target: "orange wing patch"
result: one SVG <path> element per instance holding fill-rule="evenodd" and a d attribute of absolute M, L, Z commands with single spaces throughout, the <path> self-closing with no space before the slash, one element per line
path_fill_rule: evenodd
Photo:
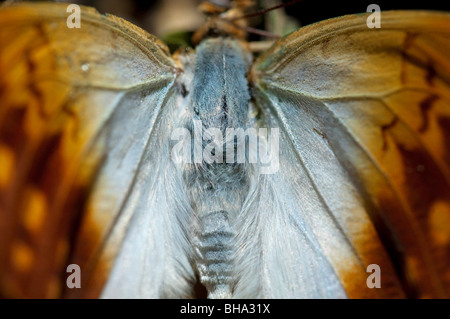
<path fill-rule="evenodd" d="M 83 173 L 84 177 L 82 181 L 77 177 L 80 173 L 79 160 L 80 152 L 85 146 L 77 136 L 77 116 L 71 108 L 73 101 L 71 84 L 61 81 L 61 71 L 51 41 L 47 36 L 45 25 L 38 24 L 31 26 L 20 26 L 2 31 L 0 37 L 0 98 L 2 105 L 0 112 L 0 207 L 1 214 L 0 227 L 0 294 L 4 297 L 60 297 L 66 276 L 65 269 L 68 264 L 79 222 L 83 215 L 86 190 L 90 184 L 97 168 L 95 163 Z"/>

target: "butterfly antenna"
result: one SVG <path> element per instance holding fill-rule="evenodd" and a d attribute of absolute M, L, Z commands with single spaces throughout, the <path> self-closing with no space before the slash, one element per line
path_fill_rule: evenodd
<path fill-rule="evenodd" d="M 277 39 L 281 37 L 280 36 L 270 32 L 255 28 L 249 27 L 248 26 L 244 28 L 247 33 L 250 33 L 262 36 L 269 38 Z"/>
<path fill-rule="evenodd" d="M 300 2 L 304 0 L 294 0 L 284 3 L 268 8 L 261 10 L 248 14 L 238 17 L 232 19 L 229 21 L 234 21 L 236 20 L 252 18 L 253 17 L 263 15 L 271 11 L 281 8 L 287 7 Z"/>

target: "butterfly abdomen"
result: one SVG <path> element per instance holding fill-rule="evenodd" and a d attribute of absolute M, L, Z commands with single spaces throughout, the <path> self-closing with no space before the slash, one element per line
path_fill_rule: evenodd
<path fill-rule="evenodd" d="M 212 211 L 199 218 L 201 229 L 196 246 L 198 250 L 199 258 L 196 265 L 200 276 L 200 280 L 207 290 L 209 298 L 226 298 L 231 296 L 231 288 L 233 280 L 232 275 L 233 266 L 232 263 L 234 252 L 234 238 L 235 234 L 230 223 L 229 217 L 227 211 Z"/>
<path fill-rule="evenodd" d="M 188 196 L 196 216 L 197 231 L 192 241 L 195 247 L 196 254 L 194 263 L 197 269 L 201 283 L 207 288 L 209 298 L 224 298 L 231 297 L 234 280 L 233 266 L 236 247 L 235 242 L 236 233 L 234 223 L 240 211 L 249 189 L 249 176 L 245 162 L 238 161 L 237 150 L 246 141 L 229 134 L 226 129 L 245 129 L 248 110 L 249 97 L 246 70 L 245 52 L 237 42 L 230 39 L 216 38 L 203 41 L 196 50 L 196 63 L 192 87 L 191 102 L 192 122 L 187 126 L 195 140 L 195 130 L 201 129 L 202 160 L 193 164 L 185 165 L 183 174 Z M 234 153 L 231 159 L 226 157 L 230 152 Z M 199 142 L 194 140 L 193 145 Z"/>

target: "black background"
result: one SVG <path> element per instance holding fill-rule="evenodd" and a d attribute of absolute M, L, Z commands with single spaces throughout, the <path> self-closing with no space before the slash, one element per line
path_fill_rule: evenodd
<path fill-rule="evenodd" d="M 291 16 L 295 17 L 303 25 L 310 24 L 322 20 L 347 14 L 366 12 L 367 8 L 370 4 L 378 4 L 382 10 L 413 10 L 411 9 L 450 11 L 450 1 L 446 0 L 423 0 L 419 1 L 409 0 L 335 0 L 331 1 L 313 0 L 304 0 L 285 8 L 286 12 Z M 153 11 L 157 9 L 161 2 L 171 0 L 116 0 L 112 1 L 104 0 L 65 0 L 60 2 L 75 3 L 87 5 L 95 7 L 102 13 L 110 13 L 124 18 L 134 23 L 153 34 L 152 25 L 148 23 L 148 15 Z M 284 0 L 285 3 L 290 1 Z M 264 26 L 256 26 L 262 28 Z"/>
<path fill-rule="evenodd" d="M 416 1 L 412 0 L 408 1 L 390 0 L 385 1 L 375 0 L 364 1 L 348 0 L 327 1 L 313 0 L 305 0 L 286 9 L 287 13 L 299 19 L 304 25 L 322 20 L 347 14 L 366 12 L 367 8 L 370 4 L 376 4 L 380 6 L 381 10 L 411 10 L 413 9 L 450 11 L 450 2 L 445 0 L 441 1 L 429 0 L 431 1 Z"/>

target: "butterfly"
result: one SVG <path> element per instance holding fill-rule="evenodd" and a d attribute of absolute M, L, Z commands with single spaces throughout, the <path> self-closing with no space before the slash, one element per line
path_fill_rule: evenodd
<path fill-rule="evenodd" d="M 81 6 L 81 28 L 67 28 L 67 4 L 20 4 L 0 8 L 0 293 L 2 297 L 131 298 L 182 298 L 195 296 L 197 286 L 202 287 L 210 298 L 361 298 L 448 297 L 450 293 L 450 17 L 449 13 L 420 11 L 381 11 L 381 28 L 368 28 L 368 14 L 350 15 L 306 26 L 284 37 L 254 60 L 242 33 L 245 1 L 238 1 L 230 9 L 211 16 L 204 28 L 197 33 L 200 43 L 194 48 L 171 54 L 164 43 L 125 20 Z M 268 129 L 256 134 L 256 144 L 246 150 L 240 163 L 238 150 L 251 144 L 251 138 L 227 135 L 227 129 Z M 250 161 L 251 153 L 268 147 L 278 168 L 267 171 L 263 162 Z M 81 288 L 69 288 L 66 283 L 68 265 L 78 265 L 81 270 Z M 368 287 L 368 270 L 374 264 L 381 273 L 379 288 Z M 209 156 L 189 162 L 197 154 Z M 232 147 L 222 149 L 224 138 Z M 232 152 L 229 162 L 223 159 Z"/>

